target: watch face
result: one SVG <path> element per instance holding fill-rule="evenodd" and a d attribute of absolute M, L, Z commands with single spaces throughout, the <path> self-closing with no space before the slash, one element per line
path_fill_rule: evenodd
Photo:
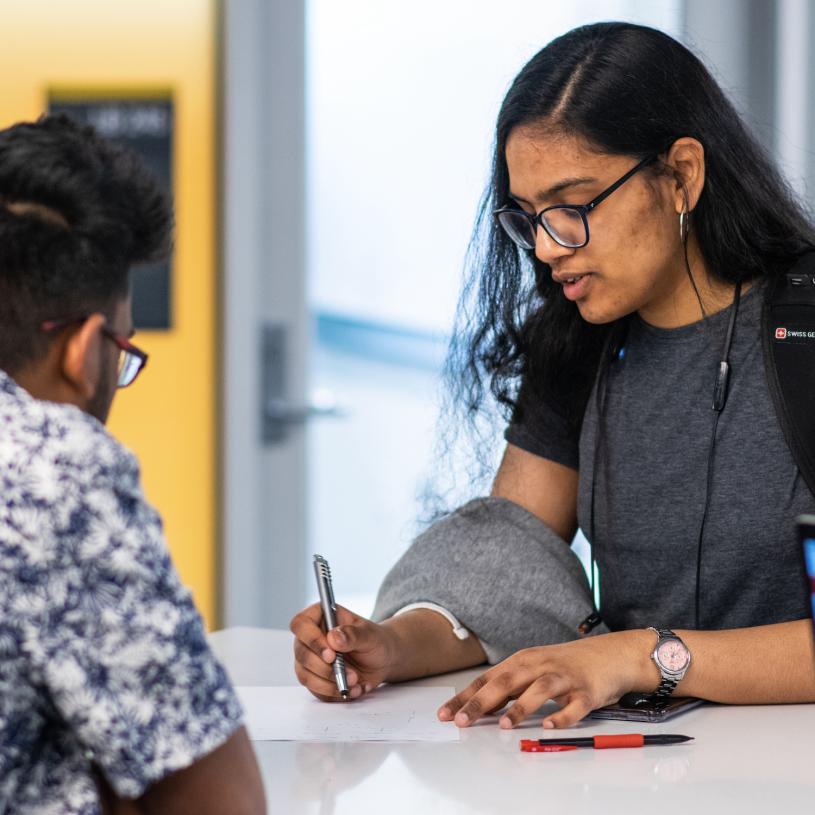
<path fill-rule="evenodd" d="M 676 673 L 681 671 L 687 667 L 690 656 L 688 651 L 684 645 L 676 640 L 668 640 L 657 648 L 656 657 L 658 662 L 665 670 Z"/>

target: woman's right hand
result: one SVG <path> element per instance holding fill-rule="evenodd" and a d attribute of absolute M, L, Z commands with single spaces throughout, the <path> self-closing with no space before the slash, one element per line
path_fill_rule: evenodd
<path fill-rule="evenodd" d="M 296 675 L 301 684 L 322 701 L 341 701 L 342 697 L 336 687 L 332 666 L 337 653 L 344 654 L 350 697 L 354 699 L 373 690 L 385 681 L 396 659 L 397 649 L 393 632 L 386 627 L 359 616 L 341 606 L 337 607 L 337 627 L 326 634 L 322 628 L 322 610 L 318 602 L 296 614 L 290 624 L 290 629 L 295 636 L 294 649 Z"/>

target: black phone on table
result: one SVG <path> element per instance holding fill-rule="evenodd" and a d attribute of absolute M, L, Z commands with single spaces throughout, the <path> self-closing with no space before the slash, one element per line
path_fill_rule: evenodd
<path fill-rule="evenodd" d="M 650 694 L 632 693 L 624 694 L 617 703 L 596 709 L 589 714 L 591 718 L 629 721 L 660 722 L 664 721 L 703 704 L 704 700 L 693 697 L 671 697 L 666 700 L 654 700 Z"/>

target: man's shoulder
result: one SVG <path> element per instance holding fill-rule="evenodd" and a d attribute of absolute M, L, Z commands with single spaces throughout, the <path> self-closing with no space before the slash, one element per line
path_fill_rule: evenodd
<path fill-rule="evenodd" d="M 76 600 L 71 591 L 92 591 L 91 583 L 148 574 L 165 575 L 171 568 L 159 517 L 142 495 L 136 458 L 111 436 L 99 422 L 75 407 L 35 400 L 0 384 L 0 570 L 7 578 L 9 590 L 5 598 L 0 598 L 0 608 L 37 595 L 37 608 L 26 606 L 24 617 L 56 602 L 69 605 Z"/>
<path fill-rule="evenodd" d="M 98 420 L 74 406 L 33 399 L 3 374 L 0 383 L 0 466 L 7 487 L 26 484 L 32 491 L 32 498 L 45 503 L 65 498 L 82 486 L 98 485 L 107 481 L 120 488 L 135 487 L 138 482 L 139 470 L 135 456 L 113 437 Z"/>

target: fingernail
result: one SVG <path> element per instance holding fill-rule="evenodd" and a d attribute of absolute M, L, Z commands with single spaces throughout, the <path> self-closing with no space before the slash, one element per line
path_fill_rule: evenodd
<path fill-rule="evenodd" d="M 463 726 L 469 723 L 469 718 L 467 714 L 460 711 L 455 717 L 454 721 L 456 725 Z"/>
<path fill-rule="evenodd" d="M 554 723 L 548 720 L 547 720 L 543 722 L 543 725 L 544 729 L 554 729 Z"/>
<path fill-rule="evenodd" d="M 499 725 L 501 729 L 512 729 L 513 725 L 512 721 L 508 717 L 504 716 L 499 721 Z"/>
<path fill-rule="evenodd" d="M 440 719 L 447 720 L 451 717 L 451 712 L 449 708 L 444 706 L 438 710 L 438 716 Z"/>
<path fill-rule="evenodd" d="M 334 658 L 334 652 L 329 649 L 324 649 L 321 655 L 324 661 L 329 663 L 333 662 Z"/>
<path fill-rule="evenodd" d="M 359 685 L 355 685 L 355 686 L 351 688 L 350 693 L 351 698 L 358 698 L 362 693 L 362 689 Z"/>
<path fill-rule="evenodd" d="M 352 671 L 348 671 L 346 676 L 348 684 L 352 686 L 358 684 L 358 676 Z"/>
<path fill-rule="evenodd" d="M 364 686 L 364 690 L 366 693 L 370 693 L 373 689 L 373 687 L 370 683 L 366 683 Z"/>
<path fill-rule="evenodd" d="M 347 639 L 342 630 L 338 628 L 333 630 L 333 634 L 335 639 L 339 644 L 344 645 L 347 643 Z"/>

